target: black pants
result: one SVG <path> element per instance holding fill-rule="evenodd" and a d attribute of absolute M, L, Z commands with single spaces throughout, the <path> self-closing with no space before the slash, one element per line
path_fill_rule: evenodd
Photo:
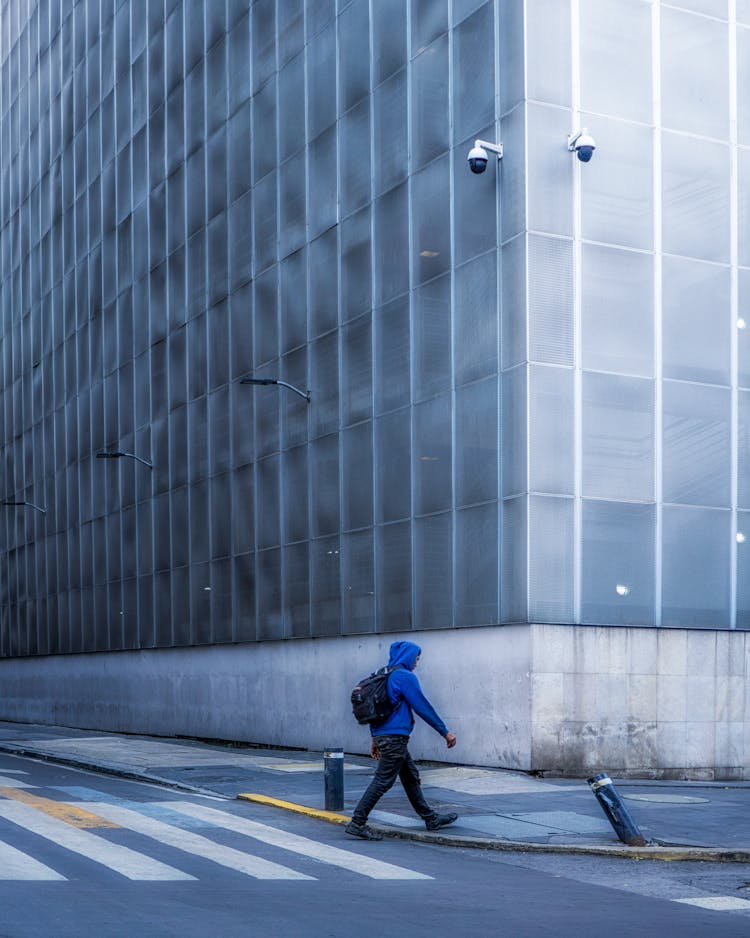
<path fill-rule="evenodd" d="M 408 751 L 408 737 L 397 735 L 374 736 L 375 743 L 380 753 L 380 757 L 374 777 L 359 802 L 353 814 L 353 822 L 359 825 L 364 824 L 378 801 L 393 785 L 398 777 L 414 810 L 425 822 L 435 817 L 436 813 L 427 803 L 423 794 L 418 770 Z"/>

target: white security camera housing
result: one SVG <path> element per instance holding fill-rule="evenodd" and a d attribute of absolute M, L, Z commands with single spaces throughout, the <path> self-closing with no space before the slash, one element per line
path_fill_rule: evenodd
<path fill-rule="evenodd" d="M 484 148 L 475 146 L 469 151 L 468 160 L 471 171 L 476 174 L 480 174 L 485 171 L 488 161 L 488 153 Z"/>
<path fill-rule="evenodd" d="M 588 132 L 587 128 L 583 128 L 575 134 L 568 135 L 568 150 L 575 153 L 580 162 L 586 163 L 590 161 L 596 148 L 596 141 Z"/>
<path fill-rule="evenodd" d="M 476 140 L 473 148 L 470 150 L 467 158 L 471 171 L 476 174 L 482 174 L 486 169 L 489 158 L 487 150 L 489 150 L 497 155 L 498 160 L 502 158 L 503 152 L 503 147 L 502 143 L 490 143 L 486 141 Z"/>

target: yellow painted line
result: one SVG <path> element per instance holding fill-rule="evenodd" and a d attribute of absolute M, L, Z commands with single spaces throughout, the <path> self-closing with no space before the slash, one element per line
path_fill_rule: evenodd
<path fill-rule="evenodd" d="M 350 817 L 345 815 L 334 812 L 312 808 L 307 806 L 278 799 L 260 794 L 248 793 L 242 793 L 237 795 L 238 799 L 250 801 L 294 812 L 333 823 L 344 824 L 349 822 Z"/>
<path fill-rule="evenodd" d="M 30 794 L 26 791 L 7 787 L 0 787 L 0 796 L 12 800 L 20 802 L 78 828 L 118 828 L 118 825 L 85 810 L 65 803 Z"/>

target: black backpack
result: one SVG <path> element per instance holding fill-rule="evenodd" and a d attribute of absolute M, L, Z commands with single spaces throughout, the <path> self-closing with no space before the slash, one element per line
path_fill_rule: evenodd
<path fill-rule="evenodd" d="M 391 702 L 388 691 L 388 679 L 390 674 L 401 666 L 397 665 L 392 667 L 384 667 L 362 679 L 352 691 L 351 696 L 352 711 L 355 718 L 362 725 L 382 723 L 389 717 L 395 708 L 395 704 Z"/>

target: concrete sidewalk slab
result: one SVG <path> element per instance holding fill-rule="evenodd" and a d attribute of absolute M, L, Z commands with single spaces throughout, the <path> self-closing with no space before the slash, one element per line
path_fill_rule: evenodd
<path fill-rule="evenodd" d="M 146 768 L 157 766 L 162 769 L 172 767 L 214 766 L 219 765 L 241 768 L 263 768 L 284 771 L 322 771 L 321 760 L 296 761 L 263 753 L 248 753 L 175 742 L 168 742 L 132 737 L 106 736 L 97 737 L 53 739 L 47 738 L 25 740 L 23 744 L 26 748 L 38 749 L 49 754 L 67 755 L 72 753 L 81 758 L 100 760 L 107 762 L 121 762 L 124 753 L 127 757 L 127 763 L 133 767 Z M 350 771 L 365 771 L 370 767 L 349 762 L 345 767 Z"/>
<path fill-rule="evenodd" d="M 479 769 L 469 769 L 461 767 L 449 767 L 444 769 L 430 770 L 420 772 L 423 787 L 437 787 L 467 794 L 490 795 L 548 793 L 551 788 L 561 789 L 567 786 L 539 780 L 518 774 Z"/>

